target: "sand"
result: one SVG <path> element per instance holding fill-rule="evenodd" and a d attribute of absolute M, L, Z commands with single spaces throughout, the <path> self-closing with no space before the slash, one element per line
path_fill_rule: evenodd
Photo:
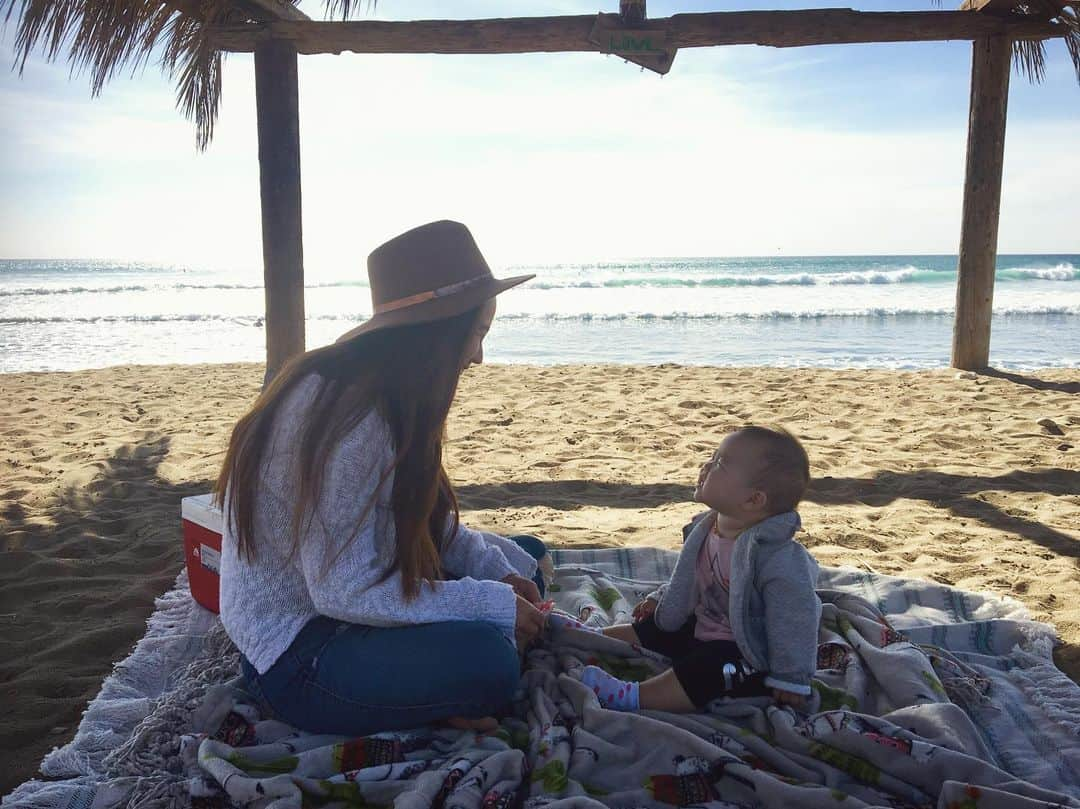
<path fill-rule="evenodd" d="M 1080 672 L 1080 370 L 959 378 L 955 371 L 916 372 L 594 366 L 545 368 L 488 365 L 465 376 L 449 427 L 448 463 L 469 524 L 504 532 L 530 532 L 563 546 L 679 545 L 679 527 L 698 509 L 688 500 L 696 471 L 725 431 L 747 421 L 782 423 L 804 438 L 817 482 L 803 506 L 804 542 L 825 565 L 850 565 L 1017 597 L 1040 619 L 1055 622 L 1065 645 L 1058 652 L 1059 665 L 1076 680 Z M 155 596 L 169 587 L 182 562 L 178 512 L 180 497 L 208 490 L 233 423 L 258 393 L 262 369 L 254 365 L 120 367 L 72 373 L 0 375 L 0 718 L 0 795 L 34 774 L 42 754 L 72 737 L 83 708 L 110 669 L 141 635 Z"/>

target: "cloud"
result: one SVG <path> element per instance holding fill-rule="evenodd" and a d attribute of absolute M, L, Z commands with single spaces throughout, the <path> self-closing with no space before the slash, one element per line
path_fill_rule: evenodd
<path fill-rule="evenodd" d="M 404 228 L 444 215 L 468 222 L 495 263 L 656 255 L 705 255 L 954 252 L 958 244 L 967 112 L 934 106 L 943 97 L 927 89 L 924 68 L 897 70 L 894 89 L 859 90 L 860 115 L 852 114 L 853 95 L 831 98 L 824 88 L 840 51 L 825 49 L 785 52 L 720 49 L 680 52 L 672 73 L 662 79 L 615 59 L 586 54 L 490 57 L 378 56 L 302 57 L 300 69 L 305 262 L 314 277 L 360 265 L 369 248 Z M 173 89 L 152 69 L 135 80 L 117 80 L 92 102 L 84 88 L 63 84 L 64 68 L 31 61 L 26 78 L 0 77 L 0 185 L 0 255 L 135 259 L 242 267 L 256 274 L 262 260 L 252 59 L 236 54 L 226 61 L 222 114 L 209 152 L 196 154 L 193 127 L 173 109 Z M 1080 251 L 1075 227 L 1080 168 L 1066 159 L 1077 120 L 1026 115 L 1010 121 L 1000 242 L 1002 251 Z M 1013 92 L 1028 108 L 1052 105 L 1034 91 L 1016 81 Z M 482 16 L 483 2 L 461 16 Z"/>

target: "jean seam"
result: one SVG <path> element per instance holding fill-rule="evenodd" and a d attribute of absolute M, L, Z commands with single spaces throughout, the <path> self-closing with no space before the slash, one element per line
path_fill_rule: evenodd
<path fill-rule="evenodd" d="M 295 652 L 289 651 L 297 669 L 302 672 L 311 671 L 315 671 L 317 668 L 318 661 L 334 638 L 334 635 L 327 639 L 310 655 L 301 656 Z"/>
<path fill-rule="evenodd" d="M 426 710 L 447 708 L 453 706 L 474 706 L 479 707 L 482 703 L 461 701 L 437 703 L 431 703 L 408 705 L 389 705 L 385 704 L 375 705 L 359 702 L 337 693 L 311 678 L 306 684 L 315 688 L 324 694 L 351 706 L 371 711 L 382 710 Z"/>
<path fill-rule="evenodd" d="M 332 642 L 338 638 L 349 625 L 347 622 L 336 621 L 333 631 L 330 634 L 315 651 L 311 656 L 309 665 L 312 670 L 317 669 L 317 665 L 319 660 Z"/>
<path fill-rule="evenodd" d="M 265 703 L 273 715 L 280 715 L 280 713 L 269 697 L 261 682 L 261 677 L 256 670 L 254 679 L 250 681 L 252 686 L 255 691 L 255 695 L 257 702 Z"/>

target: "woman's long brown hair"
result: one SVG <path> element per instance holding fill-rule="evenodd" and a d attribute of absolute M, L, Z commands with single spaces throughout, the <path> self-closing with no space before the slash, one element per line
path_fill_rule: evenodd
<path fill-rule="evenodd" d="M 299 381 L 317 373 L 322 383 L 299 428 L 298 495 L 292 518 L 293 554 L 298 548 L 321 494 L 326 463 L 336 446 L 373 408 L 386 420 L 394 442 L 394 464 L 384 471 L 372 501 L 366 505 L 360 522 L 368 516 L 385 481 L 393 474 L 391 500 L 396 536 L 396 553 L 382 580 L 400 571 L 404 597 L 414 598 L 423 582 L 441 577 L 440 551 L 457 531 L 459 505 L 442 463 L 444 427 L 459 381 L 466 344 L 477 321 L 479 308 L 461 314 L 433 322 L 374 331 L 352 340 L 307 352 L 286 365 L 234 428 L 215 490 L 217 500 L 231 518 L 240 553 L 253 560 L 259 539 L 254 533 L 254 510 L 261 463 L 280 405 Z"/>

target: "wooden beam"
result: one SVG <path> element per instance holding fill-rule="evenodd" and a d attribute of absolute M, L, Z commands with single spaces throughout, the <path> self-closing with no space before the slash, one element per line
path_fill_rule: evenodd
<path fill-rule="evenodd" d="M 1042 0 L 1038 2 L 1020 2 L 1020 0 L 964 0 L 960 7 L 960 11 L 972 11 L 1001 16 L 1039 20 L 1048 20 L 1059 15 L 1064 9 L 1066 3 L 1061 0 Z"/>
<path fill-rule="evenodd" d="M 642 28 L 666 31 L 669 48 L 748 44 L 782 47 L 879 42 L 972 40 L 1005 34 L 1014 39 L 1042 39 L 1064 36 L 1064 27 L 1048 22 L 954 11 L 903 12 L 862 12 L 845 9 L 731 12 L 684 14 L 644 21 Z M 291 40 L 299 53 L 418 53 L 481 54 L 597 51 L 597 46 L 587 40 L 596 15 L 503 19 L 394 22 L 278 22 L 261 25 L 223 25 L 207 29 L 211 44 L 220 51 L 251 52 L 259 42 L 274 39 Z"/>
<path fill-rule="evenodd" d="M 252 15 L 255 19 L 267 22 L 276 21 L 311 21 L 310 17 L 293 5 L 285 0 L 239 0 L 238 5 Z"/>
<path fill-rule="evenodd" d="M 297 58 L 296 49 L 288 41 L 272 40 L 259 44 L 254 53 L 266 314 L 265 320 L 267 357 L 265 386 L 289 359 L 305 350 L 304 282 L 302 235 Z"/>
<path fill-rule="evenodd" d="M 236 8 L 249 16 L 256 21 L 266 23 L 277 21 L 311 21 L 310 17 L 285 0 L 234 0 Z M 204 10 L 200 6 L 200 0 L 163 0 L 164 5 L 182 14 L 196 19 L 203 20 Z"/>
<path fill-rule="evenodd" d="M 952 366 L 966 370 L 977 370 L 988 366 L 1005 137 L 1012 42 L 1007 36 L 976 40 L 973 47 L 969 124 L 952 354 Z"/>
<path fill-rule="evenodd" d="M 999 13 L 1011 13 L 1017 4 L 1015 0 L 964 0 L 960 7 L 960 11 L 969 11 Z"/>

